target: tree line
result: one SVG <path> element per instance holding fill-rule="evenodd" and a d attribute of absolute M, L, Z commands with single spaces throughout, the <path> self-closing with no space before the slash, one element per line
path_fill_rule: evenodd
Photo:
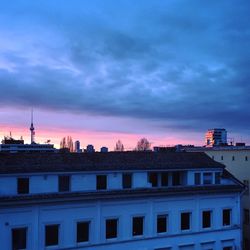
<path fill-rule="evenodd" d="M 63 137 L 60 143 L 60 149 L 69 151 L 70 152 L 74 152 L 74 145 L 73 140 L 71 136 L 65 136 L 67 137 Z M 134 149 L 136 151 L 147 151 L 151 149 L 151 144 L 148 140 L 147 138 L 143 137 L 137 143 Z M 126 150 L 125 149 L 124 145 L 121 140 L 118 140 L 115 145 L 114 150 L 114 151 L 118 152 L 122 152 Z"/>

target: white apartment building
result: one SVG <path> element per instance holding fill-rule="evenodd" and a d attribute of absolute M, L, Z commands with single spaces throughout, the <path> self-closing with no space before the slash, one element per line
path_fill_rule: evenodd
<path fill-rule="evenodd" d="M 245 184 L 248 189 L 249 190 L 243 194 L 242 201 L 243 225 L 243 244 L 245 250 L 249 250 L 250 248 L 250 197 L 249 193 L 250 171 L 250 146 L 227 146 L 223 147 L 210 147 L 212 148 L 197 147 L 186 149 L 187 151 L 198 152 L 205 152 L 209 156 L 216 161 L 221 163 L 225 165 L 228 170 L 242 182 Z"/>
<path fill-rule="evenodd" d="M 242 242 L 241 207 L 241 198 L 245 186 L 229 173 L 222 164 L 214 161 L 203 153 L 192 153 L 180 152 L 176 153 L 144 152 L 111 152 L 109 153 L 87 153 L 83 154 L 65 153 L 44 154 L 40 153 L 0 154 L 0 236 L 1 250 L 21 249 L 38 250 L 43 249 L 124 250 L 206 250 L 210 249 L 219 250 L 240 250 Z"/>
<path fill-rule="evenodd" d="M 227 143 L 227 133 L 226 129 L 222 128 L 216 128 L 212 129 L 208 129 L 205 135 L 205 145 L 208 147 L 218 146 L 222 145 L 226 145 Z"/>

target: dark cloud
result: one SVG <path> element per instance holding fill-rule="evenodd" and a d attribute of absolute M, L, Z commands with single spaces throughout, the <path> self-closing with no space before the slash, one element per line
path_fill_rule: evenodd
<path fill-rule="evenodd" d="M 107 6 L 98 1 L 93 1 L 92 5 L 85 2 L 86 10 L 80 1 L 73 7 L 66 3 L 59 7 L 48 2 L 42 6 L 36 4 L 25 6 L 29 11 L 22 15 L 23 4 L 13 8 L 5 7 L 6 14 L 0 19 L 9 19 L 14 12 L 18 12 L 16 20 L 8 23 L 12 35 L 21 30 L 21 35 L 15 42 L 11 41 L 11 47 L 7 50 L 0 49 L 3 62 L 0 61 L 0 89 L 1 95 L 0 104 L 16 106 L 20 105 L 95 114 L 133 117 L 161 122 L 163 127 L 168 124 L 183 130 L 203 130 L 209 127 L 226 127 L 236 131 L 247 131 L 250 117 L 247 111 L 250 107 L 249 95 L 250 83 L 249 62 L 250 49 L 249 44 L 250 32 L 248 11 L 250 7 L 248 1 L 225 1 L 213 1 L 205 2 L 178 0 L 180 1 L 145 1 L 135 4 L 133 11 L 126 1 L 107 1 Z M 35 34 L 34 29 L 25 29 L 30 26 L 39 28 L 40 33 Z M 26 20 L 35 20 L 31 24 Z"/>

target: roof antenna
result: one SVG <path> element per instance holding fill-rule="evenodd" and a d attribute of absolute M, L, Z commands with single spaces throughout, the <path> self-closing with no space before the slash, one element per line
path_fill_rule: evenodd
<path fill-rule="evenodd" d="M 31 144 L 34 144 L 35 142 L 35 129 L 33 125 L 33 109 L 32 107 L 31 114 L 31 124 L 30 128 L 31 136 Z"/>

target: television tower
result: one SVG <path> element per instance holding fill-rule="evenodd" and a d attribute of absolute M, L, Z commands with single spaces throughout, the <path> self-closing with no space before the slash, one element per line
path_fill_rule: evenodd
<path fill-rule="evenodd" d="M 31 115 L 31 124 L 30 128 L 31 136 L 31 144 L 34 144 L 35 142 L 35 129 L 33 125 L 33 110 L 32 108 Z"/>

